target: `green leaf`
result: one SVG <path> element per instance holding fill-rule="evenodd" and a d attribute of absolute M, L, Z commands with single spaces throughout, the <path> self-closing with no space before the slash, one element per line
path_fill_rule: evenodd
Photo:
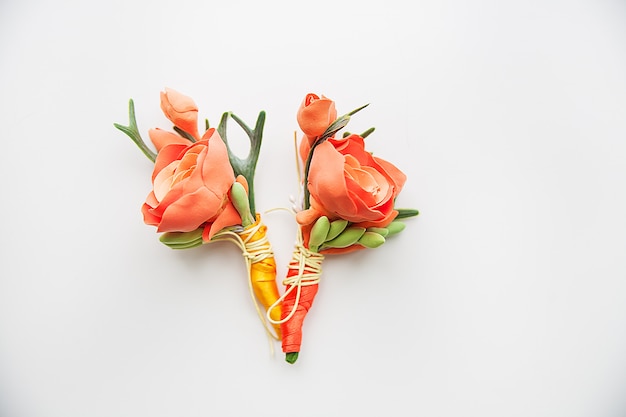
<path fill-rule="evenodd" d="M 135 114 L 134 102 L 131 98 L 129 101 L 129 125 L 125 126 L 117 123 L 113 123 L 114 127 L 126 134 L 140 149 L 148 159 L 155 163 L 156 153 L 150 149 L 142 139 L 137 127 L 136 119 Z"/>
<path fill-rule="evenodd" d="M 217 128 L 218 132 L 226 145 L 230 163 L 236 175 L 242 175 L 247 179 L 249 189 L 248 198 L 251 212 L 256 214 L 254 194 L 254 179 L 255 171 L 259 156 L 262 141 L 264 124 L 266 115 L 264 111 L 260 111 L 254 129 L 250 129 L 243 120 L 231 112 L 224 113 Z M 250 151 L 245 159 L 239 158 L 232 150 L 229 145 L 227 134 L 227 123 L 230 116 L 244 131 L 248 137 L 250 142 Z"/>
<path fill-rule="evenodd" d="M 366 138 L 367 137 L 372 133 L 375 131 L 375 127 L 372 127 L 368 129 L 360 135 L 362 138 Z"/>
<path fill-rule="evenodd" d="M 353 110 L 346 115 L 351 116 L 355 114 L 361 110 L 365 108 L 370 104 L 368 103 L 369 104 L 362 105 L 362 106 L 358 108 Z"/>
<path fill-rule="evenodd" d="M 399 213 L 396 219 L 399 219 L 413 217 L 419 215 L 419 211 L 415 209 L 413 209 L 396 208 L 396 209 Z"/>
<path fill-rule="evenodd" d="M 174 130 L 181 136 L 189 140 L 193 143 L 197 142 L 196 141 L 196 139 L 189 133 L 183 130 L 176 126 L 173 126 L 173 130 Z"/>

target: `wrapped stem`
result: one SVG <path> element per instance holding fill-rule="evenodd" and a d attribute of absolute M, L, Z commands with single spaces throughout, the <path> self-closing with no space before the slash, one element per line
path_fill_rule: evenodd
<path fill-rule="evenodd" d="M 318 291 L 319 279 L 321 275 L 321 266 L 325 255 L 311 251 L 302 244 L 301 234 L 299 238 L 293 253 L 291 262 L 289 263 L 286 277 L 283 283 L 286 288 L 284 294 L 278 302 L 282 301 L 282 314 L 279 322 L 269 319 L 273 323 L 280 324 L 282 335 L 282 350 L 286 353 L 286 362 L 293 363 L 297 360 L 302 340 L 302 326 L 308 312 L 312 305 Z M 267 313 L 271 313 L 274 307 L 273 305 Z"/>
<path fill-rule="evenodd" d="M 238 233 L 244 245 L 243 251 L 244 255 L 249 261 L 249 281 L 255 297 L 269 314 L 271 319 L 278 320 L 281 316 L 281 306 L 279 305 L 268 312 L 269 308 L 275 304 L 279 298 L 279 293 L 276 282 L 276 266 L 273 251 L 266 235 L 267 227 L 262 223 L 260 215 L 257 213 L 255 222 Z M 272 323 L 278 340 L 281 340 L 281 329 L 278 324 Z M 265 316 L 260 314 L 262 321 L 265 322 Z"/>

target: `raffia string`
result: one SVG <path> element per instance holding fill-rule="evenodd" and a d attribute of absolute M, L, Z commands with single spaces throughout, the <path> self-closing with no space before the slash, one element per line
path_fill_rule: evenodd
<path fill-rule="evenodd" d="M 311 251 L 304 246 L 302 235 L 299 229 L 295 246 L 292 256 L 292 260 L 289 264 L 289 269 L 297 269 L 298 273 L 292 276 L 287 276 L 282 283 L 288 288 L 283 294 L 273 305 L 269 307 L 266 314 L 266 318 L 270 323 L 277 324 L 281 324 L 291 319 L 296 311 L 300 301 L 301 289 L 304 286 L 314 285 L 319 283 L 322 272 L 321 267 L 324 259 L 324 255 Z M 294 290 L 296 291 L 296 296 L 294 304 L 290 312 L 280 320 L 273 320 L 270 316 L 270 312 L 278 305 Z"/>
<path fill-rule="evenodd" d="M 248 277 L 248 284 L 251 297 L 258 315 L 268 336 L 272 353 L 273 349 L 272 339 L 277 340 L 281 340 L 274 332 L 267 320 L 256 298 L 252 284 L 251 275 L 252 264 L 263 260 L 274 255 L 270 242 L 265 234 L 258 240 L 251 241 L 254 236 L 263 226 L 262 221 L 258 221 L 247 228 L 240 231 L 227 230 L 219 232 L 212 238 L 215 240 L 225 240 L 230 241 L 239 247 L 245 260 Z M 248 234 L 247 238 L 242 240 L 241 234 Z"/>

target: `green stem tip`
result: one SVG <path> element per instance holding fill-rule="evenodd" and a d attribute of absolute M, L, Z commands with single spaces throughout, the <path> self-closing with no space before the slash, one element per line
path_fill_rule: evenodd
<path fill-rule="evenodd" d="M 300 352 L 288 352 L 290 353 L 286 353 L 285 359 L 287 363 L 293 364 L 297 361 L 299 353 Z"/>

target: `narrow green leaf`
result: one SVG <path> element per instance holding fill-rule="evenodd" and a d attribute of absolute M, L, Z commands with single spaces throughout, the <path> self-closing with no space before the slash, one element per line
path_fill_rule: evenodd
<path fill-rule="evenodd" d="M 419 215 L 419 211 L 415 209 L 396 208 L 396 209 L 399 213 L 396 219 L 399 219 L 413 217 Z"/>
<path fill-rule="evenodd" d="M 362 105 L 362 106 L 358 108 L 353 110 L 346 115 L 351 116 L 355 114 L 365 108 L 370 104 L 368 103 L 369 104 Z"/>
<path fill-rule="evenodd" d="M 249 137 L 250 138 L 254 137 L 253 136 L 253 132 L 247 125 L 244 121 L 237 116 L 231 112 L 230 115 L 240 126 Z"/>
<path fill-rule="evenodd" d="M 362 138 L 366 138 L 367 137 L 372 133 L 375 131 L 375 127 L 372 127 L 368 129 L 360 135 Z"/>
<path fill-rule="evenodd" d="M 173 130 L 174 130 L 181 136 L 189 140 L 194 143 L 196 142 L 196 139 L 189 133 L 183 130 L 176 126 L 173 126 Z"/>
<path fill-rule="evenodd" d="M 129 125 L 125 126 L 117 123 L 113 123 L 114 127 L 126 134 L 140 149 L 148 159 L 155 163 L 156 153 L 149 148 L 143 140 L 138 130 L 135 115 L 134 102 L 131 98 L 129 101 Z"/>
<path fill-rule="evenodd" d="M 230 162 L 236 175 L 242 175 L 247 179 L 249 189 L 248 198 L 251 212 L 256 214 L 254 194 L 254 175 L 260 152 L 261 145 L 265 120 L 265 112 L 261 111 L 258 116 L 254 130 L 250 129 L 245 122 L 236 115 L 231 112 L 224 113 L 217 130 L 227 146 L 227 150 Z M 227 126 L 227 122 L 229 117 L 233 118 L 236 122 L 244 131 L 248 137 L 250 142 L 250 151 L 245 159 L 239 158 L 232 150 L 229 145 L 226 132 Z"/>

